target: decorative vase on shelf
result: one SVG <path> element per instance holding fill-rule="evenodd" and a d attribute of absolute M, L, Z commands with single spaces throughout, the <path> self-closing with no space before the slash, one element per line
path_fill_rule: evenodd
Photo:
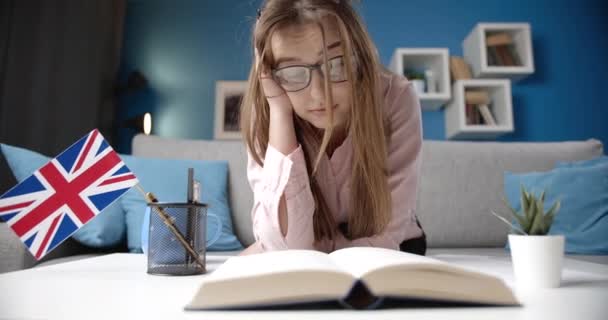
<path fill-rule="evenodd" d="M 410 81 L 419 95 L 424 93 L 425 91 L 425 81 L 421 79 L 414 79 Z"/>
<path fill-rule="evenodd" d="M 426 86 L 426 82 L 424 73 L 417 70 L 408 69 L 404 69 L 403 75 L 411 82 L 414 87 L 414 88 L 418 95 L 425 93 L 427 89 Z"/>
<path fill-rule="evenodd" d="M 426 87 L 426 91 L 429 93 L 435 93 L 438 91 L 437 88 L 437 82 L 435 78 L 435 75 L 433 71 L 429 69 L 425 71 Z"/>
<path fill-rule="evenodd" d="M 565 239 L 563 235 L 548 235 L 549 231 L 554 218 L 560 207 L 560 201 L 555 202 L 547 212 L 544 211 L 545 192 L 543 191 L 538 198 L 533 194 L 529 192 L 522 186 L 521 191 L 521 208 L 520 213 L 505 200 L 505 201 L 517 223 L 512 223 L 492 211 L 494 215 L 510 225 L 514 234 L 509 234 L 508 238 L 511 254 L 514 275 L 518 288 L 555 288 L 560 286 L 565 245 Z"/>

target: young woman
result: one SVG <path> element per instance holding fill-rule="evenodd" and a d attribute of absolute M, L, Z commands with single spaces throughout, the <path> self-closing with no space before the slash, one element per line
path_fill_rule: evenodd
<path fill-rule="evenodd" d="M 256 242 L 245 250 L 243 254 L 285 249 L 314 249 L 326 252 L 353 246 L 376 246 L 424 254 L 426 249 L 425 236 L 415 214 L 422 139 L 420 105 L 413 88 L 407 79 L 389 73 L 381 66 L 375 47 L 349 0 L 266 0 L 260 11 L 253 32 L 255 62 L 251 69 L 248 89 L 241 109 L 241 126 L 248 150 L 248 178 L 254 193 L 254 204 L 252 209 L 253 231 Z"/>

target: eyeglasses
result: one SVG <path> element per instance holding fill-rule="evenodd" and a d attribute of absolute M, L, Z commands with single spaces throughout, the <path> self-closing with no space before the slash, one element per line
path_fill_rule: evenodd
<path fill-rule="evenodd" d="M 294 92 L 302 90 L 308 87 L 311 81 L 313 69 L 318 69 L 322 75 L 323 73 L 323 63 L 312 65 L 293 65 L 273 70 L 273 75 L 275 80 L 286 92 Z M 339 56 L 333 58 L 328 61 L 329 68 L 329 78 L 331 82 L 336 83 L 347 81 L 346 71 L 343 56 Z"/>

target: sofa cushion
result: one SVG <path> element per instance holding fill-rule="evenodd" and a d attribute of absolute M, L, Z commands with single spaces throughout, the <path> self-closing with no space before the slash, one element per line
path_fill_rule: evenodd
<path fill-rule="evenodd" d="M 254 241 L 251 218 L 251 210 L 253 203 L 253 195 L 248 183 L 246 170 L 247 162 L 247 154 L 243 141 L 230 141 L 226 140 L 220 141 L 174 139 L 155 136 L 139 135 L 134 137 L 132 151 L 134 156 L 175 159 L 210 160 L 226 160 L 229 168 L 228 175 L 228 195 L 235 232 L 242 245 L 251 245 Z"/>
<path fill-rule="evenodd" d="M 557 201 L 561 200 L 561 208 L 554 218 L 549 234 L 562 234 L 566 237 L 565 249 L 566 253 L 587 254 L 608 254 L 608 161 L 604 160 L 600 161 L 592 160 L 581 164 L 566 164 L 547 172 L 534 172 L 518 174 L 505 173 L 505 192 L 512 207 L 517 211 L 521 211 L 520 196 L 520 185 L 538 196 L 544 189 L 545 193 L 545 211 Z"/>
<path fill-rule="evenodd" d="M 509 229 L 489 213 L 491 209 L 503 212 L 508 210 L 501 199 L 504 195 L 503 180 L 503 172 L 508 171 L 515 172 L 544 171 L 552 169 L 557 161 L 589 160 L 603 154 L 603 147 L 600 141 L 592 139 L 585 141 L 542 143 L 483 142 L 424 141 L 423 146 L 422 165 L 417 210 L 418 217 L 426 233 L 429 247 L 495 247 L 504 246 Z"/>
<path fill-rule="evenodd" d="M 110 248 L 119 244 L 125 238 L 125 222 L 124 213 L 118 201 L 115 201 L 83 226 L 72 235 L 75 240 L 85 245 L 96 248 Z M 13 173 L 18 181 L 22 181 L 31 175 L 50 160 L 51 158 L 36 152 L 26 149 L 4 144 L 0 144 L 0 148 L 11 168 Z"/>
<path fill-rule="evenodd" d="M 228 166 L 226 161 L 203 161 L 147 158 L 123 155 L 123 161 L 139 179 L 141 185 L 145 191 L 154 193 L 160 202 L 187 202 L 187 168 L 194 168 L 194 178 L 201 183 L 201 202 L 208 204 L 208 213 L 216 215 L 221 221 L 221 235 L 207 250 L 223 251 L 243 249 L 233 232 L 232 221 L 227 196 L 227 182 Z M 132 252 L 142 252 L 142 229 L 146 208 L 145 197 L 134 187 L 121 198 L 121 204 L 126 213 L 128 249 Z M 208 223 L 206 230 L 207 237 L 213 237 L 218 226 Z"/>

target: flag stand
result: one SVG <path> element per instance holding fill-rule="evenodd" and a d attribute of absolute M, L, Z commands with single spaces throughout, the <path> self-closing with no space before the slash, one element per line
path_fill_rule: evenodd
<path fill-rule="evenodd" d="M 195 261 L 199 266 L 205 269 L 204 263 L 200 261 L 200 256 L 185 239 L 182 233 L 176 227 L 173 219 L 170 215 L 165 212 L 165 210 L 157 206 L 154 206 L 153 209 L 160 217 L 168 228 L 177 238 L 184 248 Z M 139 192 L 143 195 L 147 203 L 156 203 L 159 201 L 154 194 L 150 192 L 145 192 L 141 185 L 137 184 L 135 186 Z"/>

